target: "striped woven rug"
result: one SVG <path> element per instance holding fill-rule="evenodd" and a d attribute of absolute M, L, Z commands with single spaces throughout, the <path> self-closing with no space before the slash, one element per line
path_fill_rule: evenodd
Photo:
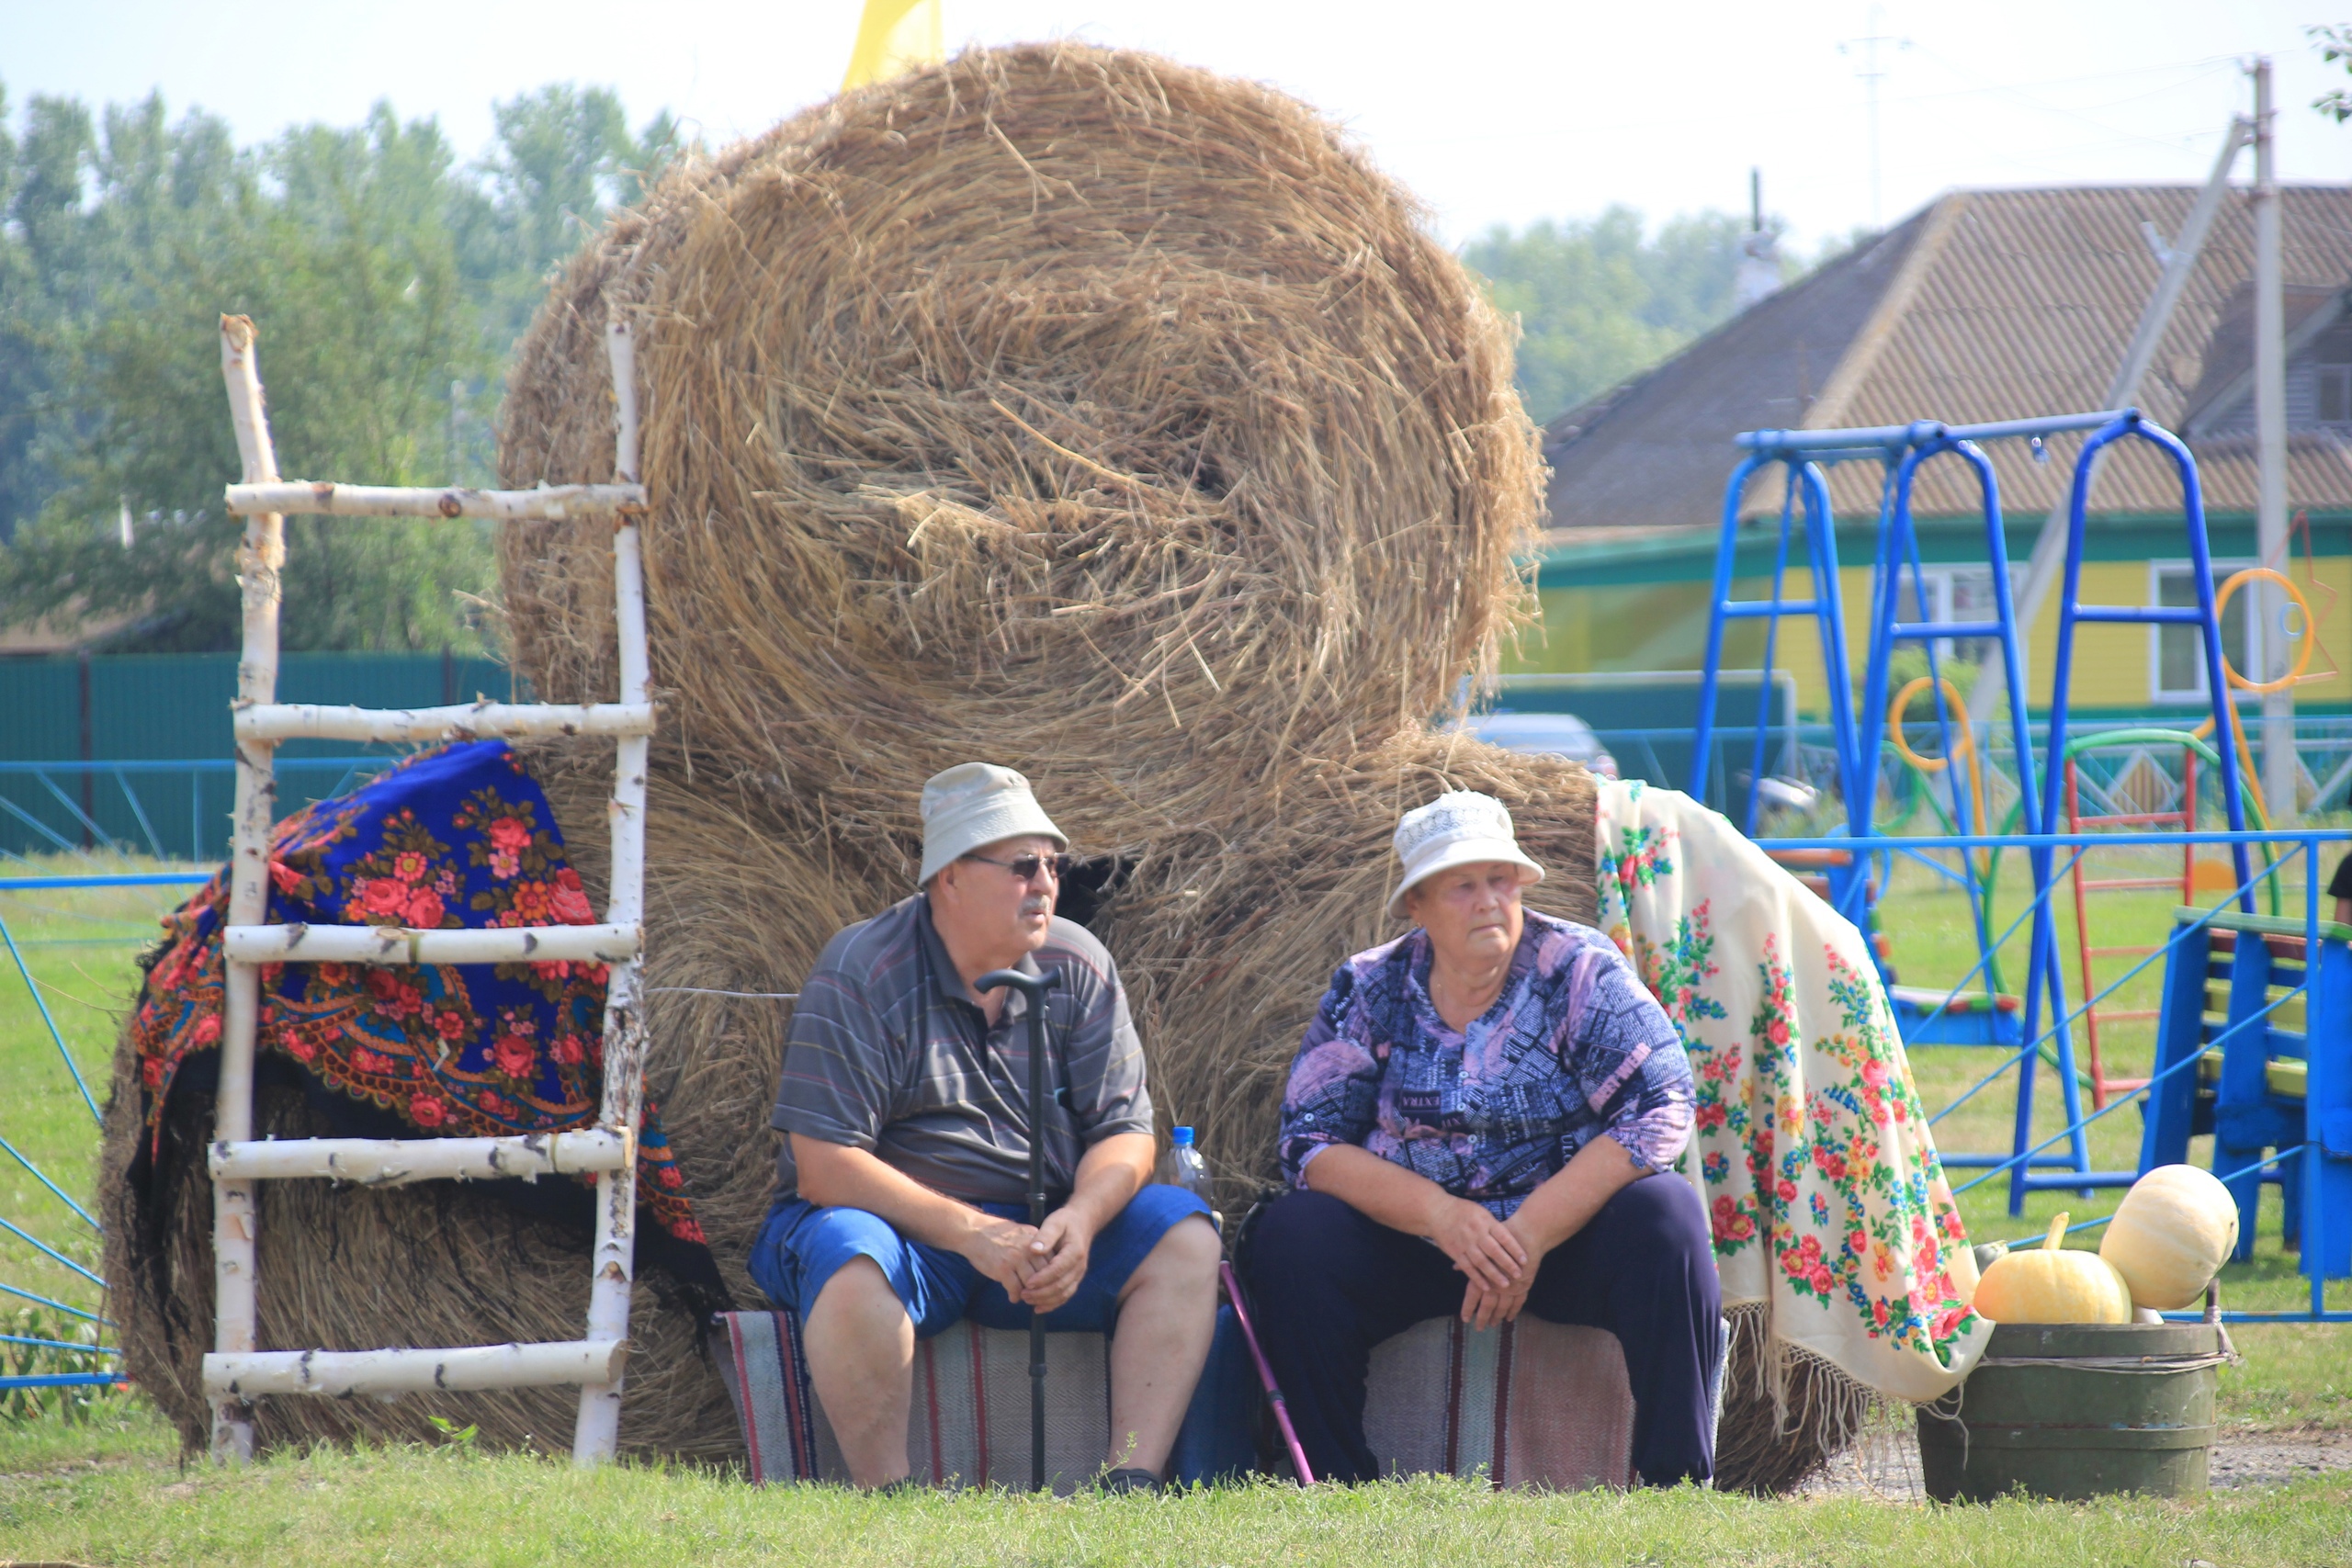
<path fill-rule="evenodd" d="M 1599 1329 L 1552 1325 L 1529 1317 L 1492 1331 L 1472 1332 L 1455 1319 L 1430 1319 L 1375 1348 L 1367 1391 L 1366 1434 L 1386 1473 L 1486 1474 L 1497 1486 L 1532 1485 L 1563 1490 L 1630 1484 L 1634 1408 L 1616 1338 Z M 909 1438 L 913 1478 L 937 1485 L 1028 1486 L 1030 1411 L 1026 1335 L 964 1324 L 917 1344 Z M 842 1483 L 848 1479 L 832 1432 L 813 1395 L 797 1320 L 785 1312 L 720 1314 L 710 1345 L 743 1426 L 749 1478 L 755 1485 L 808 1479 Z M 1096 1334 L 1047 1337 L 1046 1452 L 1049 1484 L 1067 1495 L 1100 1469 L 1109 1437 L 1107 1342 Z M 1228 1310 L 1171 1467 L 1183 1478 L 1233 1472 L 1249 1461 L 1260 1401 Z"/>

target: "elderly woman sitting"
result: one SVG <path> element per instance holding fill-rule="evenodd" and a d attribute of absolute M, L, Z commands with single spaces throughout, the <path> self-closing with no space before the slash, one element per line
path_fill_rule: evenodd
<path fill-rule="evenodd" d="M 1484 794 L 1453 791 L 1404 817 L 1394 837 L 1404 876 L 1390 907 L 1419 929 L 1340 964 L 1296 1055 L 1281 1111 L 1281 1159 L 1294 1188 L 1269 1205 L 1256 1230 L 1248 1265 L 1267 1352 L 1317 1475 L 1351 1482 L 1380 1473 L 1364 1435 L 1365 1382 L 1372 1347 L 1421 1320 L 1454 1313 L 1478 1329 L 1514 1319 L 1523 1308 L 1550 1322 L 1605 1327 L 1621 1341 L 1636 1407 L 1633 1463 L 1652 1485 L 1712 1476 L 1710 1392 L 1719 1349 L 1719 1291 L 1705 1212 L 1689 1182 L 1666 1171 L 1690 1138 L 1691 1071 L 1676 1030 L 1612 943 L 1599 931 L 1522 908 L 1520 890 L 1544 874 L 1520 849 L 1506 808 Z"/>

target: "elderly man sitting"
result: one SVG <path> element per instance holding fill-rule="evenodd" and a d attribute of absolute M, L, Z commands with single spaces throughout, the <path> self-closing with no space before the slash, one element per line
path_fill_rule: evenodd
<path fill-rule="evenodd" d="M 1606 1327 L 1622 1342 L 1634 1403 L 1634 1465 L 1654 1485 L 1712 1475 L 1710 1388 L 1718 1354 L 1719 1291 L 1706 1216 L 1690 1183 L 1666 1171 L 1690 1135 L 1692 1073 L 1676 1029 L 1606 935 L 1521 908 L 1521 887 L 1544 874 L 1518 847 L 1508 811 L 1489 795 L 1456 791 L 1404 816 L 1394 838 L 1403 876 L 1387 913 L 1411 919 L 1417 930 L 1340 964 L 1296 1055 L 1282 1108 L 1280 1158 L 1295 1187 L 1262 1214 L 1248 1260 L 1265 1348 L 1317 1474 L 1343 1482 L 1377 1476 L 1363 1425 L 1371 1348 L 1422 1319 L 1455 1313 L 1481 1329 L 1530 1311 L 1546 1321 Z"/>
<path fill-rule="evenodd" d="M 1213 1337 L 1219 1243 L 1196 1196 L 1150 1180 L 1155 1148 L 1141 1049 L 1112 955 L 1083 929 L 1053 914 L 1068 844 L 1018 772 L 973 762 L 943 771 L 924 785 L 921 891 L 834 937 L 804 983 L 792 1022 L 772 1125 L 786 1134 L 778 1156 L 779 1195 L 752 1254 L 752 1277 L 776 1303 L 801 1314 L 812 1382 L 856 1484 L 876 1488 L 906 1479 L 913 1345 L 967 1315 L 988 1327 L 1025 1329 L 1036 1311 L 1049 1331 L 1106 1331 L 1118 1323 L 1111 1351 L 1113 1445 L 1102 1483 L 1114 1490 L 1157 1488 Z M 1030 1107 L 1025 998 L 1005 987 L 977 994 L 973 980 L 1001 968 L 1060 972 L 1048 996 L 1050 1103 Z M 1030 1138 L 1043 1135 L 1052 1213 L 1033 1229 L 1024 1205 Z"/>

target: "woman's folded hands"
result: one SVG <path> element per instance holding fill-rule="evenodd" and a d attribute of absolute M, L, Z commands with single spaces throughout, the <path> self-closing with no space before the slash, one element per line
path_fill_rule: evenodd
<path fill-rule="evenodd" d="M 1484 1329 L 1515 1318 L 1532 1282 L 1540 1258 L 1509 1222 L 1496 1218 L 1484 1204 L 1442 1194 L 1434 1205 L 1428 1234 L 1468 1280 L 1461 1316 L 1475 1328 Z"/>

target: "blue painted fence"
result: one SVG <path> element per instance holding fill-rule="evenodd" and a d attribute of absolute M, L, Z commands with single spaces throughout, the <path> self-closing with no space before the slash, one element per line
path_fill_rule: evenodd
<path fill-rule="evenodd" d="M 111 845 L 179 860 L 213 861 L 226 858 L 233 784 L 230 706 L 236 692 L 236 654 L 0 658 L 0 852 L 15 855 Z M 435 654 L 297 654 L 282 658 L 277 688 L 279 700 L 412 708 L 516 694 L 514 676 L 496 660 Z M 279 748 L 280 808 L 286 812 L 349 786 L 354 769 L 388 759 L 342 742 L 294 741 Z"/>

